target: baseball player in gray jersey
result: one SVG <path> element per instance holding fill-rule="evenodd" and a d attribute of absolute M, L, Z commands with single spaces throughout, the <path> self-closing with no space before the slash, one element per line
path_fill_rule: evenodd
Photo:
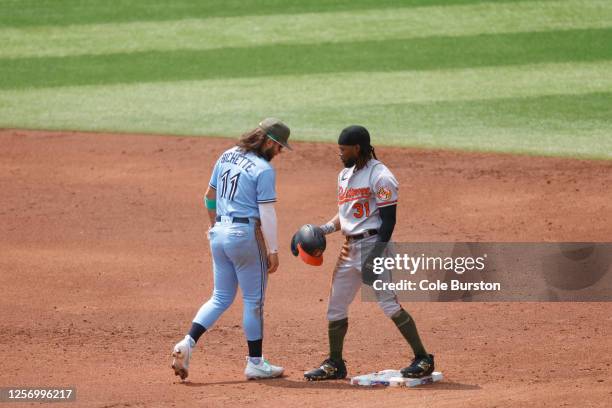
<path fill-rule="evenodd" d="M 342 131 L 338 140 L 340 157 L 345 167 L 338 176 L 338 213 L 326 224 L 319 227 L 322 234 L 329 234 L 340 230 L 346 238 L 334 271 L 327 312 L 329 344 L 329 357 L 319 367 L 304 373 L 305 379 L 313 381 L 345 378 L 347 374 L 345 362 L 342 357 L 343 343 L 348 327 L 348 308 L 363 283 L 371 286 L 375 278 L 371 268 L 371 259 L 382 254 L 380 248 L 385 251 L 391 250 L 385 246 L 391 239 L 396 221 L 396 211 L 398 200 L 398 182 L 389 169 L 376 158 L 367 129 L 361 126 L 349 126 Z M 414 359 L 409 366 L 401 370 L 403 376 L 409 378 L 420 378 L 431 374 L 434 369 L 434 356 L 427 352 L 420 339 L 414 320 L 401 306 L 392 291 L 376 291 L 377 300 L 385 315 L 393 321 L 414 352 Z M 362 257 L 361 250 L 376 243 L 376 249 L 367 254 L 363 269 L 361 263 Z"/>

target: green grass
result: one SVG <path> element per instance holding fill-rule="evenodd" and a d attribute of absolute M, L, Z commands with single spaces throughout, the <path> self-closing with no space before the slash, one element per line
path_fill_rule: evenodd
<path fill-rule="evenodd" d="M 612 28 L 606 29 L 575 30 L 453 37 L 431 37 L 423 39 L 372 41 L 325 44 L 283 45 L 237 48 L 225 48 L 201 51 L 183 50 L 160 52 L 140 52 L 91 56 L 52 57 L 9 59 L 0 60 L 0 89 L 13 89 L 39 87 L 128 83 L 224 78 L 261 77 L 295 74 L 306 75 L 319 73 L 428 70 L 490 66 L 501 66 L 547 62 L 590 61 L 612 59 Z"/>
<path fill-rule="evenodd" d="M 544 155 L 570 155 L 574 157 L 612 159 L 612 140 L 609 129 L 609 123 L 612 112 L 611 104 L 612 92 L 577 95 L 556 95 L 533 97 L 505 98 L 490 100 L 392 104 L 386 105 L 373 104 L 360 106 L 348 112 L 342 109 L 324 109 L 309 112 L 311 117 L 306 116 L 301 120 L 308 121 L 319 117 L 323 112 L 347 123 L 351 123 L 356 120 L 367 123 L 372 130 L 395 128 L 385 132 L 384 145 L 402 145 L 432 148 L 439 147 L 479 151 L 502 151 L 526 154 L 537 152 Z M 332 127 L 329 120 L 321 126 Z"/>
<path fill-rule="evenodd" d="M 294 14 L 314 12 L 353 10 L 441 5 L 474 4 L 492 2 L 488 0 L 255 0 L 207 0 L 203 1 L 187 0 L 106 0 L 2 0 L 0 4 L 0 26 L 13 27 L 51 25 L 63 25 L 141 21 L 165 21 L 189 18 L 199 18 L 280 14 Z M 527 0 L 493 0 L 494 3 L 514 2 Z"/>
<path fill-rule="evenodd" d="M 420 7 L 390 8 L 281 15 L 269 15 L 196 18 L 165 21 L 143 21 L 62 26 L 42 26 L 14 28 L 0 28 L 0 58 L 9 58 L 114 54 L 148 51 L 198 50 L 250 47 L 279 44 L 309 44 L 391 40 L 432 37 L 471 36 L 482 34 L 490 34 L 579 29 L 606 28 L 612 19 L 612 1 L 599 0 L 586 3 L 582 0 L 565 0 L 509 3 L 486 3 Z"/>
<path fill-rule="evenodd" d="M 358 122 L 370 128 L 377 144 L 496 151 L 612 159 L 612 2 L 605 0 L 579 0 L 518 2 L 448 1 L 309 1 L 193 2 L 189 1 L 103 2 L 48 1 L 0 3 L 0 127 L 6 127 L 236 136 L 265 116 L 280 116 L 291 126 L 296 139 L 334 141 L 341 127 Z"/>
<path fill-rule="evenodd" d="M 370 128 L 377 144 L 491 150 L 601 158 L 612 158 L 612 139 L 610 133 L 612 82 L 612 61 L 591 63 L 544 64 L 412 72 L 366 73 L 343 73 L 265 78 L 228 79 L 124 85 L 109 85 L 8 91 L 0 94 L 0 111 L 29 128 L 38 128 L 67 129 L 76 121 L 81 129 L 97 131 L 121 131 L 127 128 L 136 132 L 196 135 L 237 135 L 265 115 L 276 115 L 286 120 L 295 129 L 292 137 L 302 140 L 334 141 L 341 126 L 350 123 L 360 123 Z"/>

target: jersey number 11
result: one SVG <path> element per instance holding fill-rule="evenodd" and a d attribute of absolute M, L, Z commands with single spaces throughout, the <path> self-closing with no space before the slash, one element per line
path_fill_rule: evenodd
<path fill-rule="evenodd" d="M 233 201 L 236 193 L 239 179 L 241 173 L 239 172 L 233 176 L 229 177 L 230 170 L 227 170 L 222 174 L 221 179 L 222 186 L 221 191 L 221 198 L 226 198 L 226 194 L 228 200 Z M 228 177 L 229 179 L 229 193 L 228 190 Z"/>

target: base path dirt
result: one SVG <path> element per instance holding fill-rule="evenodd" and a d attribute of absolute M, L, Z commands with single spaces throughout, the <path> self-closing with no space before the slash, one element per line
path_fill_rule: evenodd
<path fill-rule="evenodd" d="M 415 318 L 425 342 L 445 376 L 444 382 L 415 389 L 355 388 L 345 381 L 306 383 L 301 374 L 321 362 L 327 351 L 327 325 L 325 314 L 330 278 L 342 237 L 331 236 L 323 267 L 313 268 L 298 261 L 288 252 L 290 235 L 303 223 L 323 223 L 335 213 L 335 178 L 341 167 L 334 144 L 294 143 L 295 149 L 276 158 L 281 248 L 279 271 L 270 278 L 266 301 L 264 354 L 273 362 L 287 368 L 283 379 L 246 382 L 242 376 L 247 352 L 241 326 L 241 303 L 239 299 L 201 340 L 192 359 L 190 383 L 180 384 L 170 368 L 172 346 L 185 334 L 196 311 L 212 291 L 211 258 L 205 235 L 207 224 L 202 199 L 216 157 L 235 142 L 230 139 L 11 130 L 0 131 L 0 386 L 77 386 L 77 402 L 67 406 L 105 407 L 266 406 L 426 407 L 561 406 L 608 406 L 612 398 L 612 303 L 403 303 Z M 612 241 L 612 162 L 522 156 L 381 148 L 376 152 L 398 177 L 401 187 L 395 241 Z M 411 352 L 390 320 L 373 304 L 356 300 L 351 309 L 345 352 L 350 375 L 386 368 L 399 368 L 409 363 Z"/>

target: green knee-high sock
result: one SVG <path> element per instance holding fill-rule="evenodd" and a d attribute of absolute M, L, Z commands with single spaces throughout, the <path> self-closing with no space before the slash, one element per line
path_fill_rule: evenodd
<path fill-rule="evenodd" d="M 423 357 L 428 355 L 422 343 L 413 319 L 403 308 L 398 311 L 391 318 L 403 336 L 407 341 L 411 347 L 416 357 Z"/>
<path fill-rule="evenodd" d="M 342 354 L 344 338 L 347 332 L 348 328 L 348 318 L 335 321 L 330 321 L 328 327 L 329 342 L 330 352 L 330 358 L 336 361 L 342 361 Z"/>

